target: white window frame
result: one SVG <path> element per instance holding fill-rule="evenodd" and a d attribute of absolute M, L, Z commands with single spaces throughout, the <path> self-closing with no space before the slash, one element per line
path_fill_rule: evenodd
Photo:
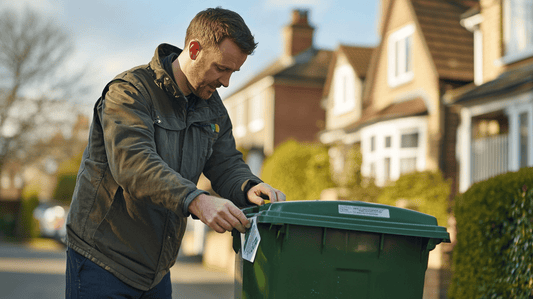
<path fill-rule="evenodd" d="M 264 91 L 255 95 L 250 99 L 248 107 L 249 113 L 249 119 L 248 128 L 251 133 L 255 133 L 261 131 L 264 127 L 265 124 L 264 119 L 264 100 L 265 96 Z"/>
<path fill-rule="evenodd" d="M 529 0 L 503 0 L 503 34 L 505 53 L 502 62 L 506 64 L 512 63 L 533 56 L 533 1 Z M 527 5 L 530 5 L 530 10 L 526 9 Z"/>
<path fill-rule="evenodd" d="M 355 74 L 353 69 L 348 65 L 343 65 L 335 68 L 334 81 L 334 93 L 333 97 L 334 101 L 333 112 L 334 115 L 340 115 L 349 112 L 354 109 L 356 105 L 355 78 Z"/>
<path fill-rule="evenodd" d="M 413 48 L 415 28 L 414 24 L 410 24 L 401 28 L 390 35 L 388 39 L 388 83 L 390 87 L 395 87 L 413 80 L 414 76 L 413 70 L 414 66 L 413 59 L 414 61 Z M 409 37 L 410 39 L 410 44 L 409 53 L 406 52 L 406 42 Z M 410 65 L 410 69 L 405 71 L 408 55 L 409 57 Z M 396 74 L 397 65 L 399 70 L 405 70 Z M 396 46 L 399 42 L 398 53 Z M 401 57 L 401 60 L 397 60 L 397 57 Z"/>
<path fill-rule="evenodd" d="M 245 136 L 247 132 L 246 125 L 246 119 L 245 121 L 246 114 L 246 101 L 242 98 L 238 98 L 231 104 L 231 108 L 227 107 L 230 114 L 230 118 L 232 122 L 234 128 L 233 130 L 233 134 L 235 138 L 241 138 Z"/>
<path fill-rule="evenodd" d="M 394 181 L 400 177 L 400 159 L 405 158 L 416 158 L 416 170 L 421 171 L 425 170 L 426 164 L 427 140 L 427 117 L 419 116 L 386 121 L 366 127 L 361 130 L 361 136 L 363 160 L 361 169 L 363 176 L 367 177 L 371 176 L 371 165 L 375 165 L 375 181 L 378 186 L 382 186 L 386 183 L 385 172 L 385 158 L 390 158 L 390 175 L 389 180 Z M 418 147 L 414 148 L 401 148 L 401 135 L 406 134 L 413 133 L 418 132 Z M 391 136 L 391 147 L 385 148 L 385 137 Z M 375 150 L 371 153 L 371 138 L 375 135 Z"/>

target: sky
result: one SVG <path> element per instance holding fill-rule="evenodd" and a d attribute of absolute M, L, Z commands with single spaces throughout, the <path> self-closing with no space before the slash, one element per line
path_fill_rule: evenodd
<path fill-rule="evenodd" d="M 334 50 L 340 44 L 360 46 L 376 46 L 379 41 L 377 30 L 377 23 L 379 16 L 379 0 L 261 0 L 257 1 L 245 0 L 224 1 L 142 0 L 93 0 L 89 1 L 77 0 L 0 0 L 0 9 L 10 8 L 20 12 L 27 5 L 52 18 L 71 35 L 75 51 L 68 62 L 69 68 L 83 71 L 92 87 L 88 92 L 71 101 L 90 106 L 97 100 L 103 87 L 116 75 L 135 66 L 148 63 L 151 59 L 157 46 L 162 43 L 168 43 L 183 49 L 186 28 L 190 21 L 198 12 L 207 8 L 220 6 L 238 12 L 244 19 L 258 43 L 258 47 L 236 74 L 232 75 L 229 88 L 219 88 L 220 96 L 229 95 L 278 58 L 281 54 L 283 46 L 281 33 L 284 26 L 290 23 L 292 9 L 307 9 L 310 24 L 315 27 L 314 46 L 320 49 Z"/>

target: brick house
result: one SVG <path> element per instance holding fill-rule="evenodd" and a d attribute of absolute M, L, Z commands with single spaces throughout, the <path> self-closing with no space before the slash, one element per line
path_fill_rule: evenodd
<path fill-rule="evenodd" d="M 224 100 L 234 127 L 233 133 L 238 147 L 248 151 L 247 162 L 255 173 L 259 174 L 264 157 L 270 155 L 276 146 L 289 139 L 293 139 L 304 142 L 317 141 L 317 134 L 324 127 L 325 112 L 320 105 L 324 84 L 332 54 L 332 51 L 316 49 L 313 45 L 313 38 L 314 28 L 308 23 L 308 10 L 293 10 L 291 23 L 283 28 L 284 50 L 280 57 Z"/>
<path fill-rule="evenodd" d="M 459 112 L 460 118 L 460 126 L 457 133 L 458 143 L 457 158 L 459 162 L 459 192 L 465 192 L 474 183 L 508 171 L 516 171 L 521 168 L 533 166 L 533 1 L 504 0 L 500 1 L 481 0 L 478 5 L 462 15 L 461 25 L 474 33 L 474 58 L 475 64 L 474 83 L 459 89 L 449 91 L 445 97 L 448 104 Z"/>

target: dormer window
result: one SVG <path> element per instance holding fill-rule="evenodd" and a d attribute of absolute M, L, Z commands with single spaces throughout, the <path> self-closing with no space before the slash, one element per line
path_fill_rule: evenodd
<path fill-rule="evenodd" d="M 510 63 L 533 56 L 533 1 L 529 0 L 504 0 L 503 13 L 503 34 L 505 50 L 505 56 L 502 61 L 505 63 Z"/>
<path fill-rule="evenodd" d="M 389 36 L 388 43 L 388 82 L 390 87 L 394 87 L 411 81 L 414 77 L 413 72 L 412 49 L 412 42 L 415 29 L 414 25 L 410 24 L 396 31 Z"/>
<path fill-rule="evenodd" d="M 352 68 L 348 65 L 344 65 L 339 67 L 335 70 L 334 81 L 335 79 L 334 88 L 334 104 L 333 111 L 335 115 L 343 114 L 349 112 L 355 108 L 355 75 Z"/>

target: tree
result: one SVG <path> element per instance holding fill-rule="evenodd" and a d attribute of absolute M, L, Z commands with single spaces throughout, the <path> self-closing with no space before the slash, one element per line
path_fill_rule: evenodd
<path fill-rule="evenodd" d="M 66 72 L 66 62 L 73 51 L 71 38 L 56 22 L 30 9 L 20 13 L 8 9 L 0 12 L 0 172 L 5 161 L 20 160 L 31 161 L 43 155 L 43 149 L 36 148 L 35 144 L 44 136 L 43 132 L 49 132 L 70 122 L 57 112 L 64 111 L 65 101 L 72 93 L 81 91 L 88 88 L 81 83 L 82 76 L 80 72 Z"/>

